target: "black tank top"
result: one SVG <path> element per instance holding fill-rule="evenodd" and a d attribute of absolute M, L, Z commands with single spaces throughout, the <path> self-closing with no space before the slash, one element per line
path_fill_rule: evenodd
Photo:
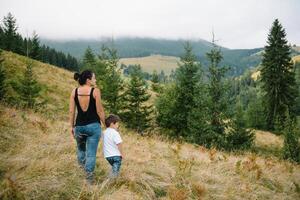
<path fill-rule="evenodd" d="M 100 121 L 99 115 L 98 117 L 96 106 L 96 102 L 93 96 L 93 92 L 94 88 L 91 88 L 89 103 L 87 111 L 84 112 L 81 107 L 79 103 L 78 96 L 78 88 L 76 88 L 75 93 L 75 102 L 77 109 L 78 113 L 76 118 L 76 122 L 75 126 L 82 126 L 86 125 L 96 122 L 102 123 Z"/>

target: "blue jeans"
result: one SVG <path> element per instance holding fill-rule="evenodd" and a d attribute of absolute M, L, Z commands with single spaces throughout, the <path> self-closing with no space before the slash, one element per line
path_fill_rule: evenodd
<path fill-rule="evenodd" d="M 117 177 L 119 174 L 121 164 L 122 160 L 122 157 L 120 156 L 113 156 L 111 157 L 107 157 L 106 159 L 112 167 L 112 170 L 110 175 L 113 177 Z"/>
<path fill-rule="evenodd" d="M 75 137 L 77 144 L 77 156 L 79 164 L 83 167 L 88 174 L 92 174 L 94 172 L 96 160 L 96 156 L 98 145 L 101 135 L 101 127 L 100 123 L 93 123 L 83 126 L 76 126 L 75 129 Z"/>

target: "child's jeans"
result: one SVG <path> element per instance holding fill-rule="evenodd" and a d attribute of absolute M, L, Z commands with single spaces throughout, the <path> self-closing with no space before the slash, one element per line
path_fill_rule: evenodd
<path fill-rule="evenodd" d="M 100 123 L 93 123 L 83 126 L 76 126 L 75 129 L 75 137 L 77 144 L 77 156 L 79 164 L 83 167 L 88 175 L 88 176 L 92 176 L 93 173 L 95 168 L 96 158 L 97 149 L 98 145 L 101 135 L 101 127 Z"/>
<path fill-rule="evenodd" d="M 107 157 L 106 159 L 110 164 L 112 166 L 112 170 L 110 176 L 110 177 L 115 178 L 119 175 L 120 168 L 122 160 L 122 157 L 120 156 L 114 156 L 110 157 Z"/>

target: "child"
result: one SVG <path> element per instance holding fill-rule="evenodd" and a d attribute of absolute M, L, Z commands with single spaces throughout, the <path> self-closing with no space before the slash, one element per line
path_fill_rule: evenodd
<path fill-rule="evenodd" d="M 119 124 L 120 118 L 116 115 L 109 115 L 109 117 L 105 120 L 105 124 L 107 128 L 104 132 L 103 135 L 103 150 L 104 156 L 109 163 L 112 167 L 112 171 L 110 175 L 110 177 L 115 178 L 119 175 L 120 168 L 123 155 L 121 146 L 122 140 L 118 131 Z"/>

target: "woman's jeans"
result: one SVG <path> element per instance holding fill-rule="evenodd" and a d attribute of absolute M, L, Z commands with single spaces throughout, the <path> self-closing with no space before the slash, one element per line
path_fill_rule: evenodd
<path fill-rule="evenodd" d="M 96 160 L 96 156 L 98 144 L 101 136 L 101 127 L 100 123 L 96 122 L 98 123 L 93 123 L 83 126 L 76 126 L 75 129 L 75 137 L 77 144 L 77 156 L 79 164 L 84 168 L 88 175 L 92 175 L 94 171 L 95 167 Z"/>

